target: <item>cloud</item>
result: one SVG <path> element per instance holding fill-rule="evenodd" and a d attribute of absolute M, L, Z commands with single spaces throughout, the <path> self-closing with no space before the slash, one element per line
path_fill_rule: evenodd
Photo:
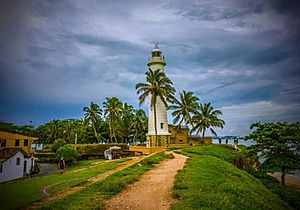
<path fill-rule="evenodd" d="M 0 84 L 1 110 L 0 117 L 14 120 L 18 118 L 14 113 L 26 112 L 27 117 L 33 114 L 39 122 L 51 118 L 28 107 L 46 107 L 43 112 L 58 117 L 78 116 L 81 111 L 80 106 L 95 101 L 101 103 L 107 96 L 116 96 L 129 103 L 137 106 L 137 96 L 134 88 L 136 83 L 144 81 L 144 74 L 147 69 L 146 64 L 154 41 L 159 41 L 161 50 L 167 61 L 166 72 L 173 82 L 177 91 L 191 90 L 204 102 L 211 101 L 215 107 L 233 107 L 230 114 L 235 117 L 234 112 L 241 114 L 241 107 L 246 107 L 250 114 L 251 107 L 270 107 L 276 111 L 286 110 L 288 106 L 299 102 L 300 83 L 299 34 L 299 4 L 294 2 L 284 3 L 277 1 L 200 1 L 192 0 L 183 2 L 179 1 L 97 1 L 38 1 L 27 0 L 23 1 L 1 1 L 0 12 L 0 75 L 2 79 Z M 241 115 L 241 123 L 231 123 L 224 133 L 234 131 L 240 134 L 248 129 L 251 115 Z M 283 112 L 276 120 L 293 119 L 293 112 Z M 266 111 L 265 117 L 271 119 L 274 113 Z M 13 103 L 18 105 L 18 112 L 11 108 Z M 73 111 L 69 113 L 64 112 L 62 107 Z"/>

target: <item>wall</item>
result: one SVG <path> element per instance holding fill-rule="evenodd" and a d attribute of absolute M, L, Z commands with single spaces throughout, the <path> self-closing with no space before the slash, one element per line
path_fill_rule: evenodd
<path fill-rule="evenodd" d="M 171 126 L 170 124 L 169 129 L 169 133 L 170 131 L 171 135 L 170 139 L 171 145 L 176 144 L 187 144 L 188 142 L 188 133 L 189 129 L 187 128 L 181 128 L 177 129 L 177 126 Z"/>
<path fill-rule="evenodd" d="M 4 162 L 1 164 L 3 165 L 2 169 L 2 173 L 0 173 L 0 182 L 8 181 L 22 177 L 23 177 L 24 160 L 27 160 L 27 168 L 26 173 L 30 173 L 30 169 L 31 163 L 30 158 L 24 158 L 24 154 L 20 151 L 12 157 L 8 159 Z M 20 165 L 16 165 L 17 159 L 18 158 L 20 158 Z"/>
<path fill-rule="evenodd" d="M 24 135 L 16 134 L 8 132 L 2 131 L 0 131 L 0 139 L 5 139 L 6 141 L 6 147 L 4 148 L 21 148 L 28 154 L 30 154 L 30 151 L 31 145 L 33 141 L 39 139 L 35 137 L 32 137 Z M 19 146 L 16 147 L 15 144 L 15 140 L 18 139 L 19 139 Z M 28 141 L 28 146 L 24 146 L 24 140 L 27 139 Z M 0 147 L 1 149 L 1 144 Z"/>

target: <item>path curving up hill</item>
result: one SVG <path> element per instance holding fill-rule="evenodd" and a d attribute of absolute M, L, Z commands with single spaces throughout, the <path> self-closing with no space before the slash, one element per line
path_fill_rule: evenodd
<path fill-rule="evenodd" d="M 187 157 L 179 154 L 174 154 L 175 158 L 167 160 L 163 162 L 156 168 L 145 173 L 140 179 L 140 180 L 130 185 L 124 190 L 120 193 L 112 198 L 106 201 L 106 209 L 109 210 L 123 209 L 148 210 L 156 210 L 169 209 L 171 205 L 174 201 L 171 196 L 171 192 L 175 176 L 178 170 L 183 168 Z"/>

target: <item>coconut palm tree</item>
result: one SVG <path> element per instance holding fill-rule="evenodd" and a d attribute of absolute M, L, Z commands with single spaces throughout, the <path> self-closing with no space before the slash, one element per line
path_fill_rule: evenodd
<path fill-rule="evenodd" d="M 144 103 L 145 100 L 148 96 L 150 99 L 150 106 L 154 111 L 154 121 L 155 135 L 156 145 L 157 143 L 157 124 L 156 107 L 157 99 L 160 98 L 163 103 L 167 108 L 168 106 L 167 102 L 171 102 L 175 99 L 174 98 L 175 89 L 173 88 L 173 84 L 169 78 L 168 78 L 164 72 L 159 69 L 152 71 L 149 67 L 149 70 L 145 73 L 146 75 L 146 83 L 140 83 L 136 84 L 137 94 L 140 94 L 139 99 L 139 103 L 140 105 Z"/>
<path fill-rule="evenodd" d="M 88 107 L 84 107 L 83 110 L 85 112 L 84 117 L 85 120 L 89 122 L 92 126 L 94 133 L 95 138 L 96 138 L 98 142 L 101 138 L 97 132 L 96 126 L 97 124 L 100 120 L 101 119 L 100 116 L 102 113 L 102 111 L 99 106 L 95 103 L 91 102 L 91 105 Z"/>
<path fill-rule="evenodd" d="M 130 138 L 131 128 L 133 120 L 134 114 L 134 110 L 133 106 L 129 105 L 126 103 L 124 103 L 121 112 L 121 118 L 120 129 L 120 133 L 119 133 L 122 137 L 123 140 L 121 141 L 124 143 L 128 143 L 128 142 Z"/>
<path fill-rule="evenodd" d="M 106 100 L 103 104 L 104 110 L 104 115 L 107 117 L 109 126 L 110 134 L 110 141 L 112 142 L 113 138 L 117 143 L 116 132 L 117 122 L 121 115 L 123 106 L 122 107 L 122 103 L 117 97 L 114 97 L 110 98 L 106 98 Z"/>
<path fill-rule="evenodd" d="M 131 129 L 133 130 L 134 134 L 133 144 L 136 144 L 137 142 L 138 131 L 139 132 L 144 132 L 146 130 L 147 122 L 147 117 L 145 113 L 142 109 L 136 109 L 134 112 L 133 120 L 132 122 Z"/>
<path fill-rule="evenodd" d="M 208 129 L 215 135 L 217 135 L 213 128 L 218 127 L 223 128 L 225 124 L 224 120 L 218 118 L 218 116 L 223 114 L 220 110 L 216 110 L 212 107 L 210 103 L 205 103 L 200 105 L 198 109 L 194 115 L 192 119 L 194 124 L 194 126 L 191 131 L 191 132 L 196 131 L 197 136 L 199 132 L 202 132 L 202 142 L 204 142 L 205 131 Z"/>
<path fill-rule="evenodd" d="M 192 115 L 192 114 L 196 112 L 198 105 L 199 98 L 197 96 L 193 95 L 193 92 L 186 92 L 184 89 L 183 92 L 179 94 L 179 99 L 178 101 L 175 97 L 173 104 L 174 103 L 173 105 L 169 106 L 169 109 L 175 110 L 172 113 L 173 118 L 174 116 L 173 123 L 176 124 L 178 123 L 178 128 L 184 121 L 186 125 L 190 124 L 193 128 Z"/>

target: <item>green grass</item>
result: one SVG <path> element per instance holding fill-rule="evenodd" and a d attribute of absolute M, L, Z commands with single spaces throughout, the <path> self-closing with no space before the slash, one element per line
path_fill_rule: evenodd
<path fill-rule="evenodd" d="M 128 185 L 138 180 L 141 175 L 152 168 L 162 160 L 168 158 L 172 158 L 172 155 L 166 155 L 162 152 L 160 152 L 146 159 L 123 170 L 113 174 L 105 179 L 88 186 L 81 190 L 65 197 L 52 203 L 47 206 L 42 207 L 42 209 L 103 209 L 104 207 L 103 199 L 108 199 L 120 192 Z"/>
<path fill-rule="evenodd" d="M 185 166 L 176 176 L 175 184 L 173 190 L 173 196 L 179 200 L 179 201 L 172 206 L 172 209 L 257 209 L 290 209 L 292 208 L 278 198 L 275 194 L 266 189 L 264 185 L 260 181 L 244 171 L 237 168 L 228 162 L 232 161 L 235 158 L 243 156 L 244 152 L 238 152 L 234 151 L 229 147 L 225 145 L 206 145 L 208 146 L 203 146 L 184 148 L 182 152 L 190 157 Z"/>
<path fill-rule="evenodd" d="M 42 188 L 56 183 L 61 183 L 54 186 L 54 188 L 49 190 L 52 192 L 58 192 L 66 187 L 70 187 L 80 183 L 92 177 L 110 170 L 117 168 L 123 162 L 130 159 L 121 159 L 117 161 L 113 162 L 109 162 L 97 165 L 94 167 L 87 170 L 83 170 L 78 172 L 73 171 L 86 167 L 90 166 L 94 163 L 99 162 L 99 160 L 80 161 L 78 165 L 71 167 L 67 168 L 64 174 L 55 173 L 50 175 L 41 177 L 37 177 L 30 179 L 23 179 L 1 184 L 0 187 L 0 198 L 1 208 L 6 209 L 15 209 L 40 199 L 44 197 L 41 191 Z"/>

